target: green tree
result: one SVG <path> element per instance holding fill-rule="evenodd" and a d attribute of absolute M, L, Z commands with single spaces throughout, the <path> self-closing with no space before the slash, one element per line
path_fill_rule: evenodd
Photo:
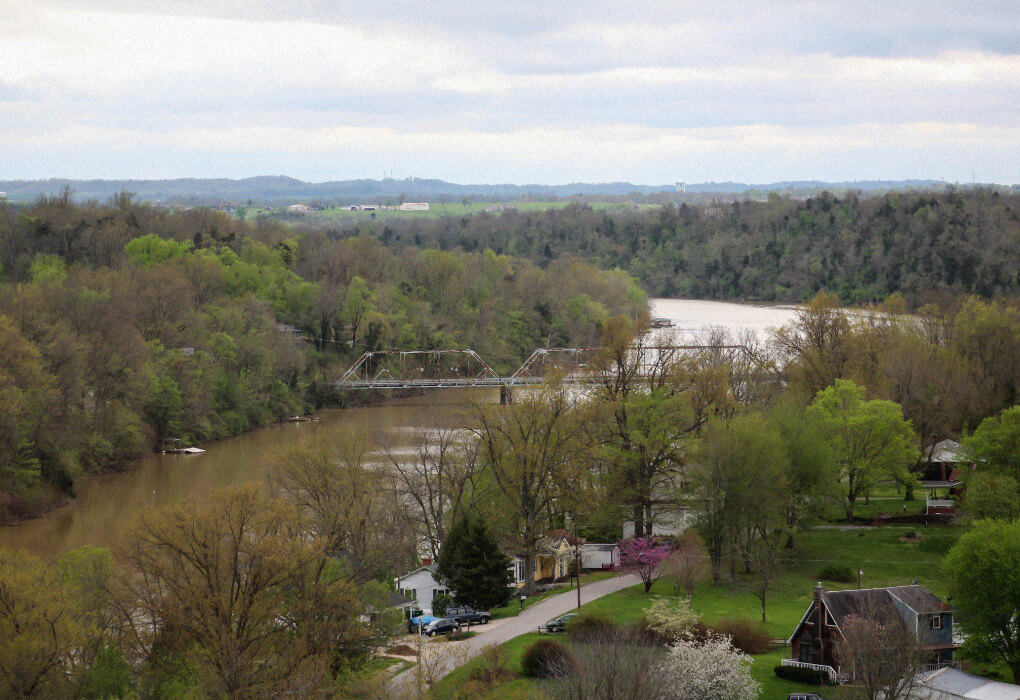
<path fill-rule="evenodd" d="M 145 517 L 129 538 L 122 582 L 126 592 L 121 606 L 132 633 L 132 653 L 148 659 L 151 665 L 177 673 L 182 660 L 198 673 L 189 681 L 199 693 L 236 698 L 258 695 L 313 694 L 345 658 L 366 652 L 373 632 L 357 619 L 364 609 L 359 589 L 328 564 L 323 540 L 309 536 L 297 511 L 281 502 L 265 499 L 255 487 L 219 492 L 205 505 L 184 504 Z"/>
<path fill-rule="evenodd" d="M 767 594 L 778 564 L 779 553 L 785 543 L 791 495 L 791 473 L 790 458 L 781 435 L 759 415 L 745 415 L 726 423 L 720 420 L 711 422 L 695 455 L 691 471 L 693 499 L 696 527 L 706 543 L 715 583 L 720 581 L 722 560 L 727 554 L 731 556 L 731 576 L 735 577 L 736 558 L 744 559 L 745 573 L 754 575 L 749 587 L 759 599 L 764 623 Z"/>
<path fill-rule="evenodd" d="M 1020 404 L 1002 411 L 1000 415 L 986 418 L 971 435 L 963 439 L 963 443 L 981 470 L 987 470 L 1020 480 Z"/>
<path fill-rule="evenodd" d="M 92 631 L 88 620 L 80 619 L 73 596 L 65 585 L 57 568 L 19 550 L 0 549 L 0 696 L 21 698 L 38 697 L 55 698 L 72 697 L 83 673 L 76 655 L 84 647 L 89 646 Z"/>
<path fill-rule="evenodd" d="M 819 392 L 807 410 L 807 415 L 818 427 L 822 436 L 830 446 L 837 464 L 847 520 L 852 520 L 855 500 L 883 480 L 893 479 L 903 482 L 912 477 L 907 469 L 919 458 L 919 451 L 914 444 L 914 435 L 898 404 L 885 400 L 864 401 L 864 389 L 851 381 L 837 379 L 833 385 Z"/>
<path fill-rule="evenodd" d="M 943 563 L 943 571 L 947 579 L 949 592 L 960 619 L 968 634 L 967 646 L 980 655 L 1000 658 L 1012 669 L 1014 683 L 1020 683 L 1020 598 L 1020 521 L 1006 521 L 983 520 L 975 523 L 971 531 L 963 535 L 948 553 Z"/>
<path fill-rule="evenodd" d="M 976 518 L 1020 518 L 1020 405 L 1002 411 L 1001 415 L 985 418 L 972 435 L 963 438 L 962 442 L 976 468 L 964 470 L 964 478 L 967 484 L 965 497 L 968 511 Z"/>
<path fill-rule="evenodd" d="M 525 592 L 529 594 L 533 591 L 538 542 L 563 496 L 574 482 L 573 474 L 590 467 L 584 458 L 589 448 L 584 438 L 583 413 L 562 386 L 550 386 L 517 398 L 510 406 L 478 406 L 473 430 L 479 439 L 482 458 L 488 466 L 507 510 L 514 521 L 516 539 L 525 557 Z"/>
<path fill-rule="evenodd" d="M 510 563 L 509 559 L 501 550 L 483 520 L 467 512 L 454 523 L 442 548 L 438 561 L 438 572 L 455 592 L 457 602 L 482 610 L 497 606 L 506 600 L 511 579 L 508 568 Z"/>

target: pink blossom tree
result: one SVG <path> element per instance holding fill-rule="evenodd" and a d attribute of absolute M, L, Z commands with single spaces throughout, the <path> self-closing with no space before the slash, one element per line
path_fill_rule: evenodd
<path fill-rule="evenodd" d="M 652 537 L 637 537 L 619 541 L 621 556 L 621 570 L 637 573 L 640 577 L 644 585 L 645 593 L 649 592 L 652 585 L 660 574 L 660 564 L 670 553 L 670 548 Z"/>

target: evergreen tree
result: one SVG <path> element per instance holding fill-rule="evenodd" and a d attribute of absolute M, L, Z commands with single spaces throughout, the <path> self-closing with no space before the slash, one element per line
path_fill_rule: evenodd
<path fill-rule="evenodd" d="M 457 603 L 483 610 L 502 604 L 508 596 L 508 587 L 511 581 L 508 568 L 510 563 L 509 559 L 500 549 L 483 521 L 466 513 L 454 523 L 440 553 L 438 561 L 438 572 L 455 592 Z"/>

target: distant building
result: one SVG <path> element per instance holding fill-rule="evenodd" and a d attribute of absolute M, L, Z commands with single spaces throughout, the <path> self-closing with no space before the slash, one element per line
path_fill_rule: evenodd
<path fill-rule="evenodd" d="M 428 563 L 411 572 L 395 579 L 395 585 L 400 595 L 415 601 L 420 608 L 431 610 L 433 600 L 437 595 L 451 594 L 448 583 L 439 576 L 436 566 L 429 560 L 424 560 Z"/>
<path fill-rule="evenodd" d="M 961 468 L 972 462 L 959 442 L 945 439 L 936 443 L 925 450 L 927 462 L 920 480 L 926 492 L 926 515 L 954 515 L 956 503 L 960 496 L 963 488 Z"/>
<path fill-rule="evenodd" d="M 380 209 L 380 205 L 376 204 L 367 204 L 359 206 L 361 211 L 376 211 Z"/>
<path fill-rule="evenodd" d="M 304 213 L 312 210 L 311 208 L 305 205 L 301 204 L 295 204 L 287 207 L 288 211 L 292 213 Z"/>
<path fill-rule="evenodd" d="M 493 204 L 486 207 L 485 212 L 490 213 L 499 213 L 513 211 L 518 210 L 514 204 Z"/>
<path fill-rule="evenodd" d="M 428 211 L 430 207 L 429 203 L 425 202 L 406 202 L 399 205 L 399 211 Z"/>

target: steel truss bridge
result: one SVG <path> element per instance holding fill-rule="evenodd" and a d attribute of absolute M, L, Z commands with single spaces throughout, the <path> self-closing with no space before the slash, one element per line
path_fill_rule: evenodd
<path fill-rule="evenodd" d="M 486 387 L 501 387 L 501 396 L 509 400 L 509 388 L 539 384 L 555 376 L 565 383 L 578 384 L 598 382 L 600 376 L 589 368 L 589 363 L 602 348 L 539 348 L 512 374 L 503 376 L 473 350 L 384 351 L 366 352 L 345 372 L 335 386 L 338 390 Z M 711 345 L 662 345 L 633 347 L 627 364 L 634 366 L 638 374 L 646 374 L 673 358 L 682 354 L 712 365 L 748 366 L 748 349 L 742 345 Z"/>

